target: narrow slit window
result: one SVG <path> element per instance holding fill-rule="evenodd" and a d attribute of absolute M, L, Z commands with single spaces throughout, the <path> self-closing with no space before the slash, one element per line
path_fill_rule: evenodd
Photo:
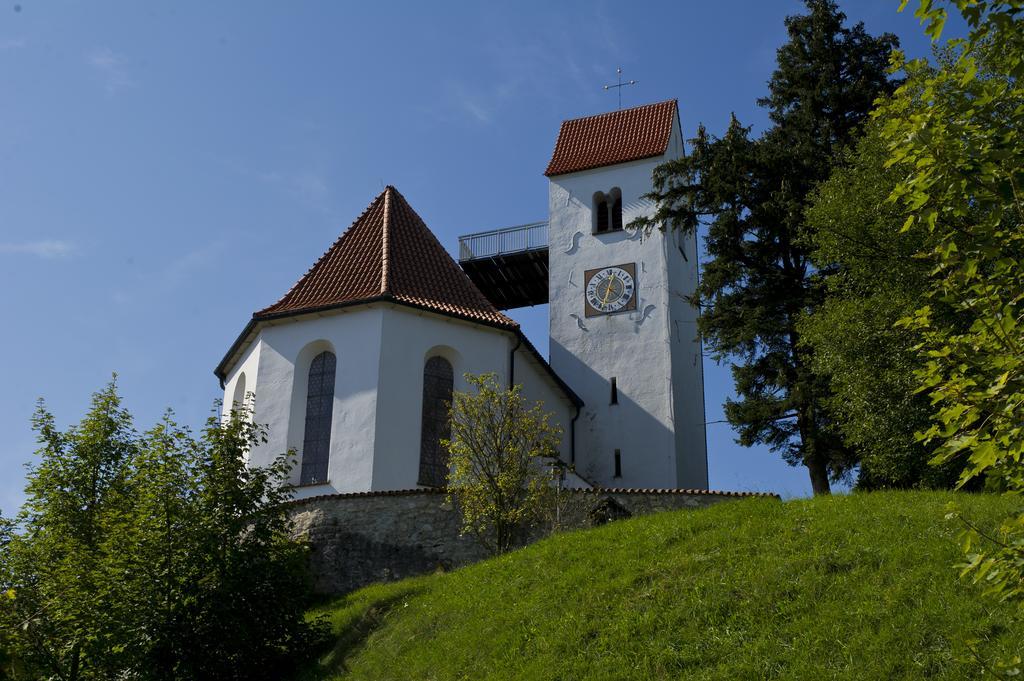
<path fill-rule="evenodd" d="M 611 208 L 611 230 L 622 230 L 623 226 L 622 203 L 621 192 L 615 191 L 613 197 Z"/>
<path fill-rule="evenodd" d="M 602 192 L 597 192 L 594 197 L 594 202 L 595 224 L 594 231 L 597 233 L 603 233 L 609 231 L 609 218 L 608 203 L 606 197 Z"/>
<path fill-rule="evenodd" d="M 616 377 L 611 377 L 610 405 L 618 405 L 618 398 L 617 381 Z"/>
<path fill-rule="evenodd" d="M 336 365 L 336 357 L 332 352 L 326 351 L 317 355 L 311 363 L 308 378 L 305 425 L 300 476 L 300 484 L 305 485 L 327 483 L 330 446 Z"/>
<path fill-rule="evenodd" d="M 622 478 L 621 454 L 620 449 L 614 449 L 614 478 Z"/>

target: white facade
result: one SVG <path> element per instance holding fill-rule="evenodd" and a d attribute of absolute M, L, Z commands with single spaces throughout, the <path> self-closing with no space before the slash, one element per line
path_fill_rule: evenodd
<path fill-rule="evenodd" d="M 298 458 L 291 482 L 298 485 L 304 434 L 308 371 L 314 356 L 327 349 L 336 355 L 336 367 L 327 483 L 297 488 L 297 498 L 326 494 L 406 489 L 418 487 L 424 363 L 437 354 L 452 363 L 455 391 L 467 389 L 464 373 L 496 373 L 503 384 L 507 384 L 514 347 L 514 382 L 523 385 L 523 394 L 530 402 L 539 400 L 565 430 L 559 452 L 564 461 L 570 459 L 571 436 L 568 428 L 576 409 L 550 375 L 513 332 L 398 305 L 376 303 L 335 310 L 321 315 L 301 315 L 259 325 L 253 338 L 226 376 L 224 387 L 225 409 L 229 409 L 241 380 L 253 396 L 254 421 L 268 426 L 269 441 L 250 452 L 250 465 L 266 465 L 281 453 L 294 449 Z"/>
<path fill-rule="evenodd" d="M 621 190 L 624 226 L 639 216 L 652 214 L 655 206 L 640 197 L 652 190 L 652 170 L 662 162 L 683 156 L 683 144 L 677 119 L 664 156 L 550 177 L 549 190 L 549 309 L 551 366 L 586 404 L 576 426 L 576 470 L 590 481 L 607 486 L 662 488 L 707 488 L 707 465 L 701 348 L 696 328 L 696 310 L 686 301 L 697 285 L 696 237 L 655 230 L 648 235 L 627 230 L 594 233 L 594 194 Z M 636 263 L 637 309 L 592 317 L 584 316 L 585 270 Z M 611 404 L 611 381 L 616 378 L 617 404 Z M 620 461 L 621 475 L 616 476 L 616 451 Z"/>

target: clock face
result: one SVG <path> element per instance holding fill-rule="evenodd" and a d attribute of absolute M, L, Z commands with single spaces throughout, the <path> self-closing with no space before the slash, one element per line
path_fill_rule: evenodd
<path fill-rule="evenodd" d="M 630 263 L 585 271 L 585 316 L 589 317 L 636 309 L 635 263 Z"/>

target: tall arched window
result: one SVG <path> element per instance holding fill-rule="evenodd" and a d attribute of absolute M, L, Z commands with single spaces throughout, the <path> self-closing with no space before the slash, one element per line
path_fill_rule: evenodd
<path fill-rule="evenodd" d="M 239 376 L 236 382 L 233 394 L 232 402 L 230 411 L 234 413 L 239 411 L 245 406 L 246 394 L 246 379 L 244 371 Z"/>
<path fill-rule="evenodd" d="M 595 217 L 594 228 L 594 233 L 600 233 L 607 232 L 609 228 L 609 223 L 608 202 L 603 192 L 598 192 L 594 194 L 593 208 Z"/>
<path fill-rule="evenodd" d="M 621 190 L 617 188 L 613 188 L 610 193 L 611 211 L 611 230 L 623 230 L 622 200 Z"/>
<path fill-rule="evenodd" d="M 450 438 L 451 428 L 448 409 L 452 398 L 453 386 L 453 366 L 443 357 L 433 356 L 426 361 L 424 371 L 422 406 L 421 449 L 418 484 L 432 486 L 442 486 L 446 484 L 449 467 L 447 451 L 440 445 L 440 440 Z"/>
<path fill-rule="evenodd" d="M 327 481 L 336 365 L 336 357 L 332 352 L 326 351 L 317 355 L 313 360 L 309 370 L 305 422 L 300 481 L 303 485 L 323 483 Z"/>

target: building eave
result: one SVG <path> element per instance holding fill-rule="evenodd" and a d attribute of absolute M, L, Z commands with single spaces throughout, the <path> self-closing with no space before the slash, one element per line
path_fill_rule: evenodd
<path fill-rule="evenodd" d="M 385 303 L 401 306 L 455 319 L 490 328 L 521 333 L 518 324 L 506 324 L 477 318 L 473 316 L 452 311 L 438 309 L 429 305 L 399 299 L 389 293 L 377 296 L 333 304 L 266 314 L 257 314 L 252 317 L 214 370 L 214 374 L 218 379 L 223 390 L 227 375 L 235 363 L 235 357 L 253 334 L 265 324 L 285 319 L 327 313 L 358 306 L 366 306 L 378 303 Z M 526 344 L 539 356 L 527 339 Z"/>
<path fill-rule="evenodd" d="M 621 161 L 602 163 L 597 163 L 574 169 L 570 171 L 553 173 L 545 172 L 544 175 L 549 178 L 562 177 L 597 169 L 602 168 L 628 164 L 660 157 L 665 156 L 667 152 L 667 145 L 666 149 L 660 152 L 650 154 L 636 157 Z"/>
<path fill-rule="evenodd" d="M 562 391 L 574 406 L 582 408 L 585 404 L 583 401 L 571 388 L 554 370 L 544 358 L 520 328 L 515 328 L 515 334 L 536 361 Z"/>

